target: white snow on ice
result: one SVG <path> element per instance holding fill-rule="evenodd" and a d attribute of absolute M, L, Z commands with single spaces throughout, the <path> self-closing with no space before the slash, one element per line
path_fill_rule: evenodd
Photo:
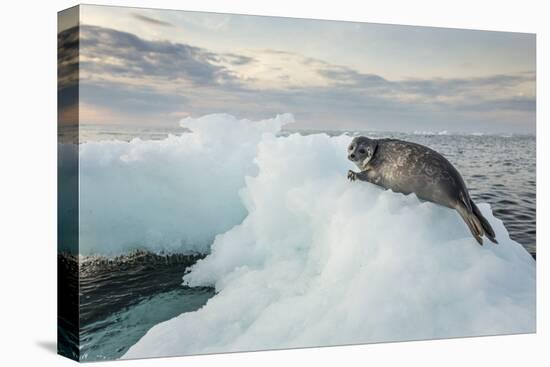
<path fill-rule="evenodd" d="M 293 117 L 287 114 L 263 121 L 239 120 L 226 114 L 215 114 L 196 119 L 185 119 L 180 123 L 194 132 L 177 136 L 172 136 L 160 141 L 135 139 L 129 142 L 117 141 L 88 142 L 80 145 L 80 254 L 116 255 L 138 248 L 158 252 L 178 252 L 182 253 L 207 252 L 216 234 L 224 232 L 242 221 L 247 213 L 239 198 L 239 191 L 245 184 L 245 175 L 257 175 L 257 167 L 254 163 L 258 144 L 264 135 L 272 135 L 280 130 L 282 125 L 293 121 Z"/>
<path fill-rule="evenodd" d="M 145 168 L 150 175 L 144 185 L 158 185 L 171 201 L 174 194 L 181 211 L 172 210 L 158 219 L 150 214 L 140 222 L 146 231 L 149 221 L 159 232 L 169 227 L 162 221 L 185 226 L 181 231 L 194 239 L 214 238 L 209 256 L 198 262 L 184 278 L 184 283 L 191 286 L 214 286 L 218 293 L 202 308 L 156 325 L 123 356 L 129 358 L 376 342 L 535 332 L 535 262 L 522 246 L 510 239 L 502 222 L 494 217 L 488 204 L 478 205 L 496 231 L 499 246 L 486 241 L 483 247 L 477 244 L 456 212 L 416 198 L 382 190 L 368 183 L 346 181 L 346 172 L 353 166 L 345 159 L 349 136 L 331 137 L 324 134 L 277 137 L 273 134 L 281 125 L 281 118 L 260 122 L 258 129 L 267 133 L 250 133 L 253 123 L 243 123 L 226 115 L 186 121 L 197 135 L 170 139 L 161 143 L 133 142 L 129 145 L 88 145 L 82 154 L 89 168 L 110 169 L 117 180 L 125 180 L 126 175 Z M 118 216 L 140 212 L 144 204 L 156 215 L 160 209 L 149 192 L 134 207 L 119 209 Z M 131 197 L 142 192 L 135 188 L 125 191 L 122 183 L 115 193 L 109 193 L 109 200 L 116 200 L 118 196 Z M 105 195 L 106 181 L 96 191 L 97 195 Z M 208 165 L 215 165 L 217 169 L 204 172 Z M 169 181 L 173 170 L 178 179 Z M 212 172 L 219 174 L 211 181 Z M 213 202 L 210 195 L 219 195 Z"/>

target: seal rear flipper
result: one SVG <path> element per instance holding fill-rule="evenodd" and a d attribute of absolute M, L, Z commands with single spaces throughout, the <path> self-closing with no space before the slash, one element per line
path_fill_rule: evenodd
<path fill-rule="evenodd" d="M 498 244 L 498 242 L 495 237 L 495 233 L 490 224 L 487 220 L 481 213 L 479 209 L 475 203 L 470 199 L 470 204 L 472 208 L 473 213 L 478 219 L 482 226 L 485 233 L 485 234 L 490 241 L 496 244 Z"/>
<path fill-rule="evenodd" d="M 484 231 L 481 224 L 476 216 L 471 212 L 459 201 L 456 206 L 456 209 L 470 230 L 473 236 L 480 245 L 483 245 L 483 241 L 482 238 Z"/>

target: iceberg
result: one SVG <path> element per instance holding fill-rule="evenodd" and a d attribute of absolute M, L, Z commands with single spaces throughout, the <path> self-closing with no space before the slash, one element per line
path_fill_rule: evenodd
<path fill-rule="evenodd" d="M 521 245 L 510 238 L 502 222 L 494 217 L 488 204 L 478 203 L 481 211 L 495 229 L 498 245 L 487 242 L 483 247 L 477 244 L 456 211 L 420 200 L 414 195 L 397 194 L 363 182 L 347 182 L 346 175 L 352 164 L 346 160 L 346 147 L 352 137 L 346 135 L 331 137 L 325 134 L 277 136 L 273 131 L 247 138 L 248 124 L 240 131 L 228 129 L 228 142 L 243 140 L 228 148 L 226 155 L 243 145 L 243 153 L 229 160 L 235 165 L 222 171 L 234 180 L 229 188 L 223 175 L 216 177 L 216 185 L 224 184 L 224 193 L 230 204 L 217 219 L 237 216 L 218 225 L 194 222 L 192 226 L 199 226 L 204 239 L 213 238 L 207 256 L 191 267 L 183 279 L 185 286 L 215 286 L 216 294 L 198 311 L 186 313 L 152 327 L 122 358 L 135 358 L 413 340 L 534 332 L 536 327 L 535 276 L 535 261 Z M 206 200 L 213 189 L 221 189 L 199 175 L 200 184 L 187 184 L 195 200 Z M 136 158 L 158 163 L 158 149 L 126 153 L 129 162 Z M 185 156 L 174 156 L 171 164 L 191 167 Z M 238 169 L 242 181 L 233 176 Z M 204 163 L 195 168 L 198 175 Z"/>

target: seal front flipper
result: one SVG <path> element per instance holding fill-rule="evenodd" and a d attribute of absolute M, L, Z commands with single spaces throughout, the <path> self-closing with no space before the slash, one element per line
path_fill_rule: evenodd
<path fill-rule="evenodd" d="M 351 170 L 348 170 L 347 178 L 351 181 L 355 181 L 357 177 L 357 173 Z"/>
<path fill-rule="evenodd" d="M 351 170 L 348 170 L 348 174 L 347 177 L 350 181 L 354 181 L 358 180 L 363 181 L 370 182 L 369 180 L 368 171 L 365 171 L 355 172 Z"/>

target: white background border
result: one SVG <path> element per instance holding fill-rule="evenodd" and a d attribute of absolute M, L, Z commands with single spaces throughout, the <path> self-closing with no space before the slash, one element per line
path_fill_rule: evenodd
<path fill-rule="evenodd" d="M 0 69 L 2 94 L 1 100 L 0 181 L 1 244 L 0 365 L 63 366 L 75 363 L 55 355 L 56 325 L 56 34 L 57 11 L 75 5 L 73 1 L 11 1 L 2 4 Z M 340 0 L 323 4 L 318 1 L 278 0 L 261 1 L 255 0 L 122 1 L 95 1 L 96 4 L 133 6 L 355 21 L 513 31 L 537 33 L 537 282 L 538 318 L 536 335 L 524 335 L 385 344 L 171 358 L 116 362 L 118 366 L 203 366 L 240 365 L 244 366 L 317 365 L 368 365 L 479 366 L 542 366 L 550 360 L 547 350 L 550 345 L 548 318 L 544 316 L 548 307 L 548 263 L 545 249 L 548 232 L 543 225 L 547 220 L 548 197 L 543 188 L 548 188 L 547 172 L 549 149 L 545 142 L 548 136 L 544 123 L 548 116 L 548 92 L 542 87 L 548 85 L 549 45 L 549 23 L 544 1 L 521 0 L 515 2 L 470 0 L 451 1 L 405 0 L 360 1 Z"/>

